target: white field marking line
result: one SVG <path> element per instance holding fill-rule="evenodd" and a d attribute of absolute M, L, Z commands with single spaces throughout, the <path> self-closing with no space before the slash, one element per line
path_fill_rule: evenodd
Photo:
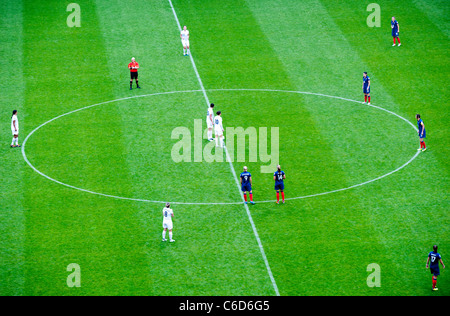
<path fill-rule="evenodd" d="M 58 116 L 42 124 L 29 133 L 22 144 L 22 156 L 29 166 L 36 172 L 49 180 L 67 187 L 88 193 L 106 197 L 127 200 L 150 203 L 164 203 L 167 201 L 159 201 L 144 199 L 131 198 L 105 194 L 77 187 L 67 184 L 52 178 L 40 171 L 28 161 L 25 151 L 25 145 L 30 136 L 42 127 L 49 123 L 67 115 L 87 109 L 100 105 L 116 102 L 124 100 L 158 95 L 162 95 L 180 93 L 184 93 L 203 92 L 200 90 L 187 90 L 183 91 L 177 91 L 153 93 L 153 94 L 140 95 L 102 102 L 74 110 Z M 290 198 L 286 198 L 286 200 L 292 200 L 315 197 L 337 192 L 343 191 L 370 183 L 379 180 L 400 170 L 405 167 L 415 159 L 421 152 L 419 151 L 407 162 L 398 168 L 386 174 L 371 180 L 345 188 L 304 196 Z M 339 99 L 356 103 L 364 103 L 362 102 L 345 98 L 317 93 L 297 91 L 266 89 L 209 89 L 206 91 L 244 91 L 277 92 L 281 92 L 303 94 L 322 96 L 332 98 Z M 194 205 L 235 205 L 242 204 L 244 201 L 236 202 L 219 202 L 215 203 L 211 202 L 184 202 L 168 201 L 173 204 Z M 410 122 L 408 120 L 393 112 L 377 106 L 369 105 L 368 106 L 379 109 L 398 117 L 408 123 L 417 131 L 417 128 Z M 268 200 L 266 201 L 258 201 L 258 203 L 272 203 L 276 200 Z"/>
<path fill-rule="evenodd" d="M 165 92 L 128 97 L 99 103 L 78 109 L 58 116 L 42 124 L 36 128 L 28 135 L 23 143 L 22 150 L 22 155 L 24 156 L 24 160 L 28 163 L 33 170 L 50 180 L 65 186 L 82 191 L 107 197 L 136 201 L 160 203 L 165 201 L 157 201 L 142 199 L 136 199 L 104 194 L 80 188 L 67 184 L 63 183 L 44 174 L 34 167 L 28 160 L 25 154 L 25 149 L 24 149 L 26 142 L 30 136 L 40 128 L 49 123 L 61 117 L 86 109 L 99 105 L 130 99 L 149 96 L 179 93 L 201 92 L 201 90 L 187 90 L 185 91 L 179 91 Z M 288 198 L 285 200 L 292 200 L 313 197 L 346 190 L 367 184 L 383 178 L 405 167 L 415 159 L 420 152 L 417 152 L 416 155 L 407 162 L 398 168 L 386 174 L 371 180 L 345 188 L 335 190 L 306 196 Z M 322 96 L 349 101 L 357 103 L 362 103 L 362 102 L 340 97 L 333 96 L 317 93 L 284 90 L 264 89 L 208 89 L 208 91 L 254 91 L 277 92 L 282 92 L 315 95 Z M 240 204 L 243 202 L 221 202 L 217 203 L 203 202 L 170 202 L 176 204 L 199 205 L 233 205 Z M 396 116 L 410 124 L 417 132 L 417 128 L 413 124 L 406 119 L 393 112 L 377 106 L 371 105 L 367 105 L 384 111 L 385 111 Z M 267 201 L 258 201 L 258 203 L 264 203 L 275 202 L 275 200 L 271 200 Z"/>
<path fill-rule="evenodd" d="M 266 266 L 267 271 L 273 286 L 275 292 L 277 296 L 281 296 L 280 295 L 276 282 L 274 278 L 267 258 L 261 241 L 249 209 L 247 204 L 245 202 L 244 205 L 256 239 L 262 256 Z M 228 152 L 228 151 L 225 145 L 224 148 L 226 154 L 226 158 L 228 162 L 238 189 L 240 195 L 243 202 L 244 202 L 243 194 L 241 191 L 240 184 L 236 174 Z M 209 108 L 210 103 L 201 79 L 196 67 L 192 54 L 189 54 L 190 59 L 199 83 L 203 92 L 207 106 Z M 172 0 L 168 0 L 171 7 L 180 32 L 182 31 L 176 12 L 171 1 Z"/>

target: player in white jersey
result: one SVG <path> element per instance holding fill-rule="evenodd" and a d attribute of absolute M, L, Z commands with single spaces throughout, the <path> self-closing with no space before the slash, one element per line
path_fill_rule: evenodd
<path fill-rule="evenodd" d="M 181 30 L 180 37 L 182 42 L 183 48 L 183 55 L 185 56 L 189 55 L 190 51 L 189 40 L 189 31 L 188 31 L 186 26 L 184 26 L 182 32 Z"/>
<path fill-rule="evenodd" d="M 173 236 L 172 232 L 173 226 L 172 218 L 174 217 L 174 214 L 172 209 L 170 209 L 170 203 L 166 203 L 166 205 L 163 209 L 163 225 L 162 240 L 163 242 L 168 241 L 165 239 L 166 235 L 166 231 L 169 230 L 169 238 L 170 242 L 176 241 L 172 238 Z"/>
<path fill-rule="evenodd" d="M 215 139 L 216 143 L 216 147 L 219 147 L 219 140 L 220 142 L 220 147 L 224 147 L 224 143 L 223 141 L 224 137 L 223 135 L 224 129 L 222 123 L 221 111 L 217 111 L 216 115 L 214 118 Z"/>
<path fill-rule="evenodd" d="M 12 142 L 10 147 L 20 147 L 19 143 L 18 142 L 19 128 L 19 124 L 17 116 L 17 110 L 13 110 L 11 120 L 11 126 L 12 136 L 13 134 Z"/>
<path fill-rule="evenodd" d="M 212 102 L 211 104 L 207 111 L 206 123 L 207 123 L 208 132 L 207 136 L 209 141 L 213 141 L 213 133 L 214 119 L 213 117 L 214 113 L 213 111 L 214 105 Z"/>

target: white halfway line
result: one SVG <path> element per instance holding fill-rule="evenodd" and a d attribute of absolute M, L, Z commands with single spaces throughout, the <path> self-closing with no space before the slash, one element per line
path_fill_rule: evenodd
<path fill-rule="evenodd" d="M 274 289 L 277 296 L 281 296 L 280 295 L 276 282 L 274 278 L 267 258 L 261 241 L 249 209 L 247 204 L 243 203 L 245 208 L 250 222 L 256 239 L 262 256 L 264 261 L 271 281 Z M 194 70 L 202 91 L 206 102 L 208 108 L 210 103 L 205 89 L 191 53 L 189 53 L 190 60 Z M 244 198 L 240 188 L 240 185 L 228 152 L 226 146 L 224 146 L 226 157 L 228 162 L 235 181 L 238 188 L 239 193 L 243 202 L 244 202 Z M 177 15 L 171 0 L 168 1 L 171 7 L 172 11 L 180 32 L 182 31 Z"/>

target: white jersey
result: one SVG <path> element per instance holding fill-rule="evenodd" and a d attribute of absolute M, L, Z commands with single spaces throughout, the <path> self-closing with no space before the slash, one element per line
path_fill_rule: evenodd
<path fill-rule="evenodd" d="M 162 213 L 163 211 L 163 221 L 166 222 L 172 222 L 172 220 L 173 210 L 169 208 L 164 207 Z"/>
<path fill-rule="evenodd" d="M 18 120 L 17 115 L 13 115 L 11 119 L 11 130 L 13 131 L 17 130 L 18 132 L 19 128 L 19 124 Z M 15 126 L 14 128 L 14 124 L 15 122 Z"/>
<path fill-rule="evenodd" d="M 221 116 L 217 115 L 214 118 L 214 126 L 216 131 L 221 131 L 221 132 L 223 131 L 222 118 Z"/>
<path fill-rule="evenodd" d="M 182 40 L 186 41 L 189 40 L 189 31 L 187 30 L 182 30 L 181 32 L 181 36 Z"/>
<path fill-rule="evenodd" d="M 206 117 L 207 126 L 208 128 L 212 128 L 213 126 L 213 122 L 211 121 L 211 117 L 213 121 L 214 117 L 213 108 L 209 107 L 207 111 L 207 119 Z"/>

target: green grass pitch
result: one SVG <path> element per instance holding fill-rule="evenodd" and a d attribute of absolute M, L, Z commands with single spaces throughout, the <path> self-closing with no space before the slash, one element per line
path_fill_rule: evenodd
<path fill-rule="evenodd" d="M 175 18 L 167 0 L 80 0 L 81 27 L 67 27 L 67 1 L 0 0 L 0 39 L 1 135 L 0 158 L 0 295 L 276 295 L 275 290 L 244 204 L 228 204 L 242 200 L 228 162 L 173 162 L 170 151 L 177 141 L 170 137 L 175 127 L 186 127 L 194 134 L 194 119 L 205 120 L 206 104 L 189 57 L 184 57 Z M 433 244 L 438 244 L 445 264 L 450 256 L 449 211 L 449 57 L 449 2 L 420 0 L 378 1 L 381 11 L 381 27 L 367 26 L 369 1 L 281 0 L 173 0 L 180 23 L 189 27 L 192 56 L 209 98 L 223 114 L 224 127 L 279 127 L 279 161 L 286 174 L 286 198 L 309 197 L 289 200 L 283 205 L 257 202 L 275 200 L 272 174 L 259 172 L 265 162 L 232 162 L 237 175 L 246 164 L 253 176 L 254 204 L 249 210 L 280 295 L 449 295 L 450 287 L 448 272 L 441 268 L 437 292 L 431 292 L 431 276 L 424 263 Z M 32 134 L 25 145 L 27 159 L 39 171 L 52 178 L 78 188 L 109 195 L 153 201 L 199 202 L 203 205 L 174 204 L 174 244 L 161 242 L 163 204 L 96 195 L 58 184 L 35 172 L 25 161 L 20 148 L 11 148 L 10 117 L 13 109 L 19 110 L 20 143 L 38 126 L 62 114 L 99 103 L 104 103 L 53 120 Z M 396 113 L 416 126 L 414 115 L 420 112 L 427 128 L 427 149 L 399 171 L 371 183 L 324 195 L 316 194 L 354 186 L 386 174 L 407 163 L 416 153 L 420 143 L 412 125 L 381 109 Z M 140 63 L 139 82 L 143 89 L 130 91 L 127 65 L 133 56 Z M 343 99 L 363 101 L 361 86 L 363 70 L 370 75 L 372 103 L 380 109 Z M 81 287 L 67 287 L 68 265 L 75 262 L 81 269 Z M 369 287 L 367 266 L 372 263 L 379 264 L 381 287 Z M 399 20 L 402 47 L 392 47 L 390 16 Z M 338 99 L 317 95 L 248 89 L 301 91 L 345 98 Z M 145 96 L 151 94 L 176 91 L 184 92 Z"/>

